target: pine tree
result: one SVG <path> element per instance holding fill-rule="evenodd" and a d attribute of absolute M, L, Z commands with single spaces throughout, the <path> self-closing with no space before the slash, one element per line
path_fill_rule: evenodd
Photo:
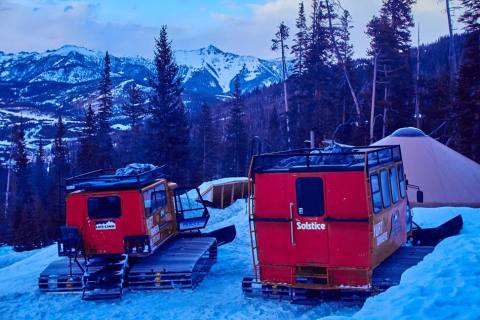
<path fill-rule="evenodd" d="M 463 0 L 462 3 L 465 7 L 465 11 L 459 20 L 465 23 L 465 30 L 467 33 L 467 40 L 464 50 L 464 57 L 460 69 L 458 81 L 456 104 L 456 125 L 457 133 L 456 146 L 457 150 L 475 161 L 480 162 L 480 143 L 479 139 L 480 135 L 480 5 L 477 1 L 467 0 Z"/>
<path fill-rule="evenodd" d="M 187 119 L 187 112 L 183 103 L 181 94 L 183 90 L 178 67 L 174 60 L 171 44 L 167 35 L 167 26 L 162 26 L 159 37 L 155 42 L 155 55 L 154 59 L 155 71 L 155 76 L 151 83 L 153 90 L 153 94 L 150 100 L 150 112 L 151 116 L 148 125 L 148 131 L 147 135 L 148 139 L 145 144 L 148 159 L 151 163 L 166 165 L 173 179 L 177 179 L 181 182 L 189 176 L 187 172 L 189 157 L 189 127 Z"/>
<path fill-rule="evenodd" d="M 80 139 L 79 137 L 80 144 L 77 157 L 77 167 L 79 171 L 83 173 L 97 169 L 100 169 L 96 165 L 97 161 L 96 160 L 97 155 L 96 136 L 97 130 L 95 118 L 95 114 L 90 104 L 86 110 L 84 126 L 82 132 Z"/>
<path fill-rule="evenodd" d="M 211 107 L 206 103 L 202 103 L 198 117 L 198 127 L 194 138 L 195 162 L 202 164 L 197 169 L 197 175 L 201 181 L 207 181 L 212 179 L 218 174 L 218 170 L 215 165 L 218 161 L 219 145 L 218 137 L 211 113 Z"/>
<path fill-rule="evenodd" d="M 34 197 L 32 207 L 33 212 L 32 216 L 35 218 L 36 230 L 37 231 L 36 238 L 37 238 L 36 243 L 41 246 L 46 245 L 49 241 L 47 228 L 48 228 L 50 217 L 47 212 L 48 202 L 48 183 L 46 165 L 46 156 L 44 148 L 44 143 L 42 139 L 39 139 L 37 152 L 32 172 L 33 177 Z"/>
<path fill-rule="evenodd" d="M 142 122 L 146 112 L 143 102 L 142 92 L 134 82 L 128 90 L 128 101 L 123 106 L 123 113 L 127 116 L 130 129 L 125 131 L 120 135 L 121 141 L 118 147 L 118 154 L 120 154 L 124 163 L 142 162 L 145 155 L 141 146 L 142 141 L 145 140 L 143 127 L 142 126 Z"/>
<path fill-rule="evenodd" d="M 476 33 L 480 31 L 480 2 L 477 0 L 460 0 L 464 8 L 464 12 L 461 16 L 459 20 L 465 24 L 465 31 L 468 33 Z"/>
<path fill-rule="evenodd" d="M 142 93 L 139 87 L 134 83 L 129 87 L 128 94 L 129 98 L 128 102 L 124 104 L 123 109 L 125 114 L 129 120 L 129 125 L 133 131 L 138 131 L 142 119 L 145 113 L 144 107 L 142 103 Z"/>
<path fill-rule="evenodd" d="M 60 226 L 65 224 L 64 202 L 65 200 L 65 180 L 70 174 L 70 167 L 68 161 L 68 149 L 64 139 L 66 131 L 62 116 L 60 114 L 56 126 L 56 132 L 54 142 L 52 149 L 53 158 L 49 175 L 49 182 L 50 186 L 49 191 L 49 212 L 51 216 L 51 223 L 49 227 L 49 237 L 53 239 L 57 238 L 59 225 Z"/>
<path fill-rule="evenodd" d="M 225 150 L 224 171 L 225 174 L 231 176 L 243 176 L 247 174 L 246 170 L 247 158 L 247 143 L 248 139 L 244 121 L 244 106 L 241 91 L 239 77 L 237 76 L 234 81 L 234 93 L 232 105 L 230 111 L 229 118 L 227 126 Z"/>
<path fill-rule="evenodd" d="M 273 151 L 279 151 L 283 149 L 282 136 L 282 132 L 281 128 L 280 121 L 276 108 L 277 107 L 274 107 L 270 115 L 269 121 L 268 132 L 268 141 L 269 147 L 274 150 L 270 150 Z"/>
<path fill-rule="evenodd" d="M 309 130 L 316 130 L 320 139 L 326 136 L 329 131 L 336 121 L 332 119 L 332 115 L 331 111 L 334 106 L 331 99 L 331 95 L 334 90 L 331 90 L 332 76 L 330 70 L 330 64 L 333 50 L 328 23 L 328 10 L 324 1 L 313 0 L 312 4 L 311 23 L 308 36 L 306 62 L 306 72 L 302 86 L 307 98 L 300 104 L 299 117 L 298 135 L 300 143 L 309 137 Z M 332 15 L 332 19 L 337 18 Z"/>
<path fill-rule="evenodd" d="M 38 228 L 39 222 L 34 214 L 36 208 L 32 190 L 32 182 L 30 179 L 29 163 L 25 143 L 25 133 L 22 125 L 14 125 L 12 135 L 14 146 L 14 154 L 13 158 L 15 162 L 14 190 L 12 200 L 11 212 L 10 212 L 12 232 L 12 242 L 14 249 L 19 251 L 32 249 L 40 245 L 39 235 L 40 233 Z"/>
<path fill-rule="evenodd" d="M 272 39 L 272 50 L 274 51 L 281 50 L 282 67 L 283 87 L 284 104 L 285 108 L 285 112 L 287 115 L 289 110 L 288 103 L 287 80 L 288 74 L 287 76 L 286 55 L 286 51 L 289 47 L 286 43 L 289 37 L 289 28 L 282 21 L 277 32 L 274 39 Z M 287 142 L 288 146 L 291 147 L 289 118 L 286 116 L 286 120 Z"/>
<path fill-rule="evenodd" d="M 111 135 L 110 119 L 113 111 L 112 84 L 110 77 L 110 58 L 107 50 L 105 56 L 102 76 L 101 78 L 99 92 L 100 90 L 99 102 L 100 102 L 97 116 L 98 120 L 96 139 L 97 148 L 96 153 L 96 159 L 97 167 L 104 168 L 110 168 L 113 164 L 113 145 Z"/>
<path fill-rule="evenodd" d="M 294 44 L 291 51 L 294 56 L 294 69 L 293 71 L 296 76 L 300 76 L 304 74 L 305 70 L 305 65 L 307 46 L 307 40 L 308 34 L 306 18 L 305 12 L 304 5 L 303 1 L 299 3 L 298 18 L 297 16 L 296 25 L 297 31 L 295 35 Z"/>
<path fill-rule="evenodd" d="M 379 17 L 374 16 L 367 26 L 367 33 L 371 39 L 371 47 L 369 53 L 372 57 L 377 57 L 377 77 L 382 84 L 383 94 L 377 95 L 382 97 L 378 104 L 383 112 L 382 116 L 383 120 L 382 133 L 376 135 L 381 137 L 400 127 L 408 126 L 413 124 L 413 78 L 410 66 L 410 45 L 411 37 L 410 30 L 413 26 L 412 6 L 416 0 L 384 0 Z M 374 115 L 374 119 L 377 119 L 378 115 Z"/>

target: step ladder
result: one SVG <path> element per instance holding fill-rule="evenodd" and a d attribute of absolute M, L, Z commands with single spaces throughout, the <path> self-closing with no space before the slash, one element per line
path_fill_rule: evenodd
<path fill-rule="evenodd" d="M 87 261 L 85 272 L 83 276 L 83 282 L 84 284 L 82 298 L 84 300 L 117 299 L 122 297 L 125 279 L 128 269 L 128 256 L 124 254 L 125 255 L 104 256 L 100 256 L 89 258 Z"/>
<path fill-rule="evenodd" d="M 255 199 L 254 196 L 254 184 L 250 179 L 248 186 L 247 208 L 247 212 L 249 224 L 249 231 L 251 243 L 252 254 L 253 272 L 255 280 L 260 280 L 260 272 L 258 254 L 255 231 L 254 210 Z"/>

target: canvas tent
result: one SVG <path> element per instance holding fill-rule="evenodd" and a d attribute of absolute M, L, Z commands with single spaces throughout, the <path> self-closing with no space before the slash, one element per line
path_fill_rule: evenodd
<path fill-rule="evenodd" d="M 408 195 L 412 206 L 424 206 L 429 207 L 452 206 L 480 207 L 480 165 L 432 138 L 416 128 L 402 128 L 372 145 L 400 145 L 406 174 L 409 184 L 419 186 L 424 194 L 424 203 L 417 203 L 416 190 L 409 188 Z"/>

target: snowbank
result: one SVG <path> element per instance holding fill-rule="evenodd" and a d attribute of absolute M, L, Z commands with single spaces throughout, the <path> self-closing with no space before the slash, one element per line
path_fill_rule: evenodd
<path fill-rule="evenodd" d="M 402 276 L 400 285 L 391 288 L 383 293 L 368 299 L 361 310 L 354 315 L 352 319 L 480 319 L 480 209 L 464 208 L 451 208 L 447 207 L 434 209 L 420 208 L 414 209 L 414 221 L 425 227 L 436 226 L 458 214 L 462 215 L 464 222 L 464 227 L 460 235 L 443 240 L 430 255 L 426 256 L 422 262 L 406 271 Z M 332 319 L 348 319 L 345 317 L 328 317 Z"/>
<path fill-rule="evenodd" d="M 208 226 L 209 230 L 232 224 L 236 224 L 237 236 L 235 241 L 219 248 L 218 260 L 202 283 L 194 290 L 151 292 L 126 292 L 120 301 L 87 302 L 81 300 L 79 294 L 41 294 L 37 288 L 37 277 L 48 264 L 56 259 L 56 246 L 51 246 L 37 251 L 25 258 L 0 269 L 0 318 L 9 319 L 156 319 L 164 317 L 171 319 L 251 319 L 312 319 L 332 314 L 343 315 L 351 315 L 357 310 L 353 308 L 340 308 L 338 304 L 327 304 L 315 307 L 294 305 L 283 302 L 244 298 L 241 288 L 241 282 L 244 275 L 251 274 L 251 259 L 250 242 L 245 200 L 239 200 L 226 209 L 210 209 L 211 218 Z"/>
<path fill-rule="evenodd" d="M 0 247 L 0 318 L 11 319 L 102 319 L 106 318 L 131 319 L 185 318 L 194 319 L 318 319 L 324 317 L 328 319 L 456 319 L 479 319 L 480 312 L 480 209 L 459 208 L 415 209 L 415 218 L 423 225 L 440 217 L 444 219 L 457 212 L 462 214 L 466 225 L 461 235 L 447 239 L 440 243 L 432 254 L 428 255 L 421 263 L 404 273 L 400 285 L 367 300 L 363 308 L 342 306 L 336 303 L 323 304 L 318 306 L 300 306 L 273 300 L 245 299 L 241 290 L 241 281 L 244 275 L 251 273 L 251 256 L 245 200 L 239 200 L 225 210 L 210 209 L 211 218 L 207 229 L 211 230 L 234 223 L 238 229 L 236 241 L 219 248 L 218 260 L 205 280 L 194 290 L 154 292 L 126 292 L 121 301 L 90 302 L 81 301 L 78 294 L 42 294 L 37 290 L 36 283 L 38 275 L 50 262 L 56 260 L 56 247 L 52 246 L 26 253 L 15 254 L 8 248 Z"/>

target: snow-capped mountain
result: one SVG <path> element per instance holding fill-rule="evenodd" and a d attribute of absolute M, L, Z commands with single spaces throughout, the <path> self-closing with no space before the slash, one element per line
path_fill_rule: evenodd
<path fill-rule="evenodd" d="M 7 139 L 12 123 L 22 121 L 26 124 L 28 142 L 33 143 L 40 137 L 48 139 L 52 137 L 53 131 L 52 126 L 60 110 L 70 128 L 69 132 L 74 135 L 79 130 L 84 114 L 84 108 L 90 103 L 94 105 L 98 97 L 98 87 L 105 53 L 71 45 L 67 45 L 60 48 L 39 53 L 35 52 L 5 53 L 0 50 L 0 163 L 2 159 L 2 151 L 8 143 Z M 195 109 L 202 101 L 211 102 L 224 99 L 230 95 L 235 77 L 239 75 L 242 91 L 247 92 L 259 87 L 268 86 L 281 80 L 281 66 L 279 60 L 264 60 L 250 56 L 242 56 L 225 52 L 213 46 L 196 50 L 176 51 L 175 56 L 184 85 L 184 100 L 188 108 Z M 129 85 L 135 81 L 146 94 L 151 90 L 149 81 L 154 71 L 152 60 L 142 57 L 121 57 L 110 55 L 114 102 L 116 111 L 113 121 L 114 128 L 122 128 L 123 119 L 119 110 L 126 98 Z"/>
<path fill-rule="evenodd" d="M 53 90 L 59 95 L 55 100 L 62 104 L 70 102 L 68 95 L 64 95 L 61 89 L 67 87 L 83 87 L 86 83 L 100 79 L 101 71 L 104 53 L 75 46 L 67 45 L 55 50 L 49 50 L 41 53 L 31 52 L 22 52 L 15 54 L 7 54 L 0 51 L 0 79 L 3 89 L 11 93 L 4 92 L 0 97 L 5 102 L 15 103 L 22 102 L 29 102 L 35 104 L 42 104 L 45 100 L 33 98 L 28 92 L 46 83 L 55 86 Z M 186 51 L 176 51 L 175 56 L 184 84 L 186 93 L 201 93 L 205 95 L 227 94 L 232 90 L 233 80 L 238 74 L 244 91 L 250 91 L 257 87 L 268 86 L 280 80 L 281 76 L 279 62 L 275 60 L 269 61 L 250 56 L 240 56 L 235 54 L 224 52 L 212 45 L 202 49 Z M 151 60 L 141 57 L 121 57 L 111 56 L 112 68 L 112 78 L 118 89 L 125 85 L 124 81 L 134 81 L 142 85 L 148 86 L 148 81 L 153 71 L 153 65 Z"/>

